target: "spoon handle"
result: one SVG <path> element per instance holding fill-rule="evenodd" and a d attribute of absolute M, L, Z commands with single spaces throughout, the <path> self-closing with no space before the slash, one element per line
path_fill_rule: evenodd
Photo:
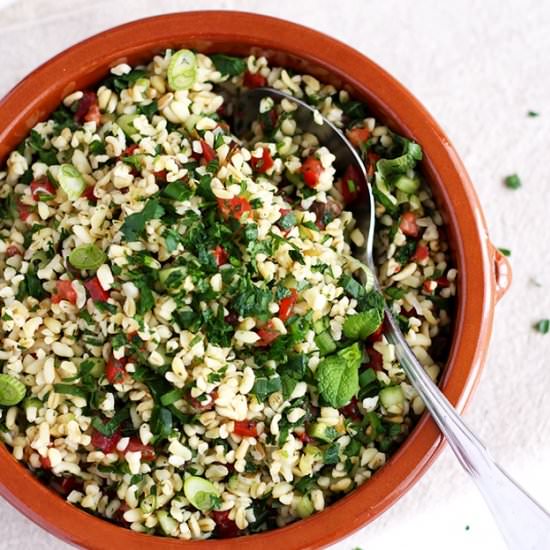
<path fill-rule="evenodd" d="M 482 443 L 466 425 L 444 395 L 429 377 L 406 342 L 402 333 L 387 307 L 385 317 L 387 328 L 386 335 L 389 342 L 395 346 L 396 355 L 412 384 L 416 389 L 466 472 L 472 477 L 486 501 L 509 548 L 513 550 L 542 550 L 550 546 L 550 515 L 496 464 L 489 452 Z"/>

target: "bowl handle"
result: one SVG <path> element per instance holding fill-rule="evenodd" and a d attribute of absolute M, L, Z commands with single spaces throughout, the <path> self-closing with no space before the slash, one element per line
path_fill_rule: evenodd
<path fill-rule="evenodd" d="M 490 244 L 490 254 L 493 260 L 495 275 L 495 284 L 496 302 L 500 301 L 501 299 L 508 290 L 512 282 L 512 270 L 510 262 L 506 256 L 491 243 Z"/>

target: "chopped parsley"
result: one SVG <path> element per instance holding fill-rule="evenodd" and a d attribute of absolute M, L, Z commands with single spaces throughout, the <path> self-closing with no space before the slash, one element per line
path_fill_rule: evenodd
<path fill-rule="evenodd" d="M 504 181 L 506 186 L 510 189 L 515 190 L 519 189 L 521 187 L 522 183 L 518 175 L 517 174 L 513 174 L 508 176 L 507 176 Z"/>
<path fill-rule="evenodd" d="M 539 333 L 543 334 L 547 334 L 550 330 L 550 319 L 542 319 L 535 324 L 535 328 Z"/>

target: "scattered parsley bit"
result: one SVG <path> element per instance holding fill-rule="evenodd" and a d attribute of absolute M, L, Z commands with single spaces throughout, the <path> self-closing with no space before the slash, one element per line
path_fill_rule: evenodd
<path fill-rule="evenodd" d="M 499 249 L 498 247 L 499 252 L 503 255 L 507 257 L 510 257 L 511 255 L 511 250 L 509 249 L 500 247 Z"/>
<path fill-rule="evenodd" d="M 522 184 L 520 179 L 518 175 L 517 174 L 513 174 L 508 176 L 505 178 L 505 184 L 509 189 L 516 190 L 520 188 Z"/>
<path fill-rule="evenodd" d="M 149 199 L 141 211 L 130 215 L 126 218 L 121 228 L 121 232 L 122 232 L 127 241 L 137 241 L 144 230 L 146 222 L 152 219 L 159 218 L 164 214 L 164 208 L 159 203 L 157 199 Z"/>
<path fill-rule="evenodd" d="M 547 334 L 550 330 L 550 319 L 543 319 L 539 321 L 535 324 L 535 329 L 542 334 Z"/>
<path fill-rule="evenodd" d="M 527 112 L 527 116 L 531 118 L 539 117 L 540 115 L 541 114 L 535 111 L 530 110 Z"/>

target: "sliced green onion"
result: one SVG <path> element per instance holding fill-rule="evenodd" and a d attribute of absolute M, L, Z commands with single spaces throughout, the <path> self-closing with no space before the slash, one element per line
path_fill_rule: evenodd
<path fill-rule="evenodd" d="M 117 124 L 123 131 L 129 138 L 139 132 L 137 130 L 134 126 L 133 122 L 139 115 L 136 113 L 132 114 L 128 114 L 120 116 L 116 121 Z"/>
<path fill-rule="evenodd" d="M 25 397 L 26 389 L 25 385 L 19 379 L 7 374 L 0 374 L 0 406 L 12 406 L 17 404 Z"/>
<path fill-rule="evenodd" d="M 200 511 L 207 511 L 213 508 L 214 505 L 219 496 L 218 492 L 213 484 L 209 481 L 203 478 L 196 476 L 189 476 L 184 482 L 184 494 L 191 504 Z"/>
<path fill-rule="evenodd" d="M 107 257 L 105 253 L 98 247 L 92 244 L 77 246 L 69 255 L 69 261 L 76 269 L 94 270 L 100 267 L 105 261 Z"/>
<path fill-rule="evenodd" d="M 30 397 L 25 399 L 22 405 L 26 412 L 29 408 L 34 408 L 38 411 L 43 405 L 42 401 L 35 397 Z"/>
<path fill-rule="evenodd" d="M 60 187 L 64 190 L 70 200 L 75 200 L 79 198 L 86 188 L 86 184 L 80 172 L 71 164 L 61 164 L 58 174 L 58 179 Z"/>
<path fill-rule="evenodd" d="M 141 511 L 145 514 L 150 514 L 154 512 L 156 508 L 157 500 L 155 495 L 152 494 L 144 498 L 140 505 Z"/>
<path fill-rule="evenodd" d="M 171 89 L 178 90 L 188 89 L 192 87 L 196 80 L 197 72 L 197 63 L 195 54 L 191 51 L 186 49 L 182 49 L 172 55 L 167 71 L 168 83 Z"/>
<path fill-rule="evenodd" d="M 181 390 L 176 388 L 176 389 L 170 391 L 162 395 L 160 399 L 162 405 L 164 406 L 168 406 L 172 404 L 181 399 L 182 399 L 182 392 Z"/>

